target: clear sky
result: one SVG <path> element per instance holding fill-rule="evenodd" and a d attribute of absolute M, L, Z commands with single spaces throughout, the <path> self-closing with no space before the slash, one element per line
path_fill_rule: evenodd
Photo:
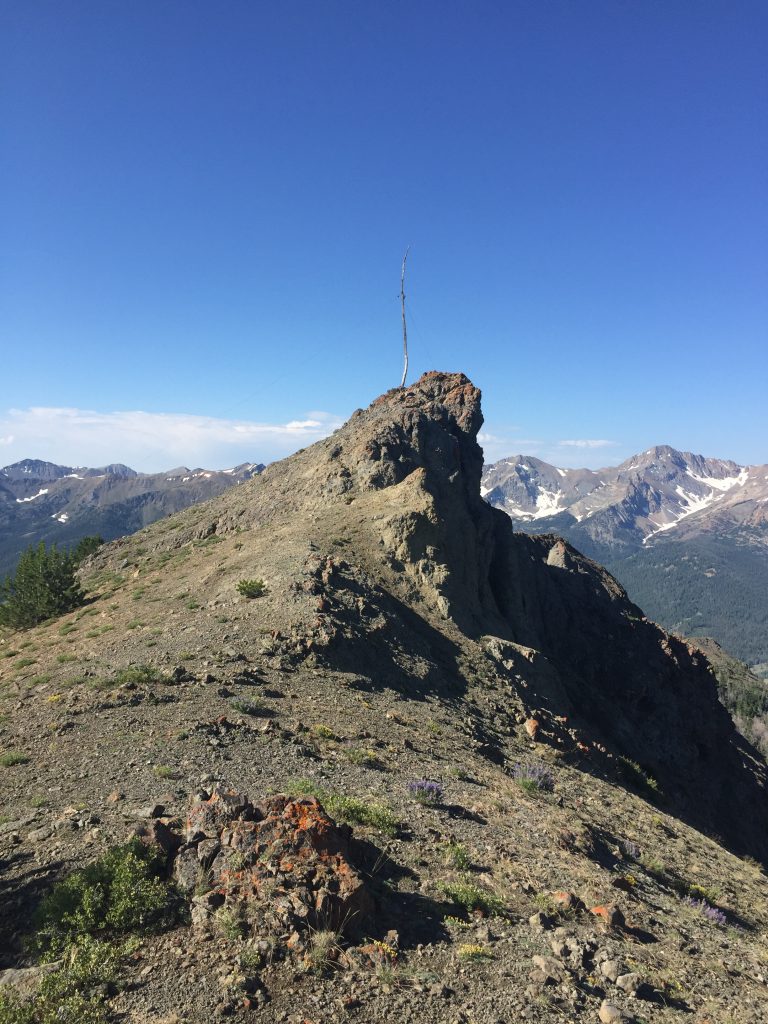
<path fill-rule="evenodd" d="M 0 465 L 28 456 L 87 465 L 119 460 L 143 469 L 270 460 L 302 447 L 400 380 L 399 273 L 403 250 L 412 244 L 407 282 L 412 378 L 427 369 L 464 370 L 483 391 L 487 457 L 524 452 L 564 465 L 605 465 L 658 442 L 743 462 L 768 462 L 768 135 L 768 4 L 763 0 L 506 0 L 375 2 L 223 0 L 6 0 L 0 11 Z"/>

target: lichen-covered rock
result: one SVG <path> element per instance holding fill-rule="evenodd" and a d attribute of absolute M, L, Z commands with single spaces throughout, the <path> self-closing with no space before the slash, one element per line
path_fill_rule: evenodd
<path fill-rule="evenodd" d="M 273 796 L 256 805 L 241 794 L 218 785 L 209 796 L 192 802 L 186 825 L 186 842 L 176 857 L 173 876 L 186 892 L 202 889 L 193 899 L 192 920 L 195 928 L 256 935 L 298 933 L 293 945 L 300 947 L 302 933 L 308 929 L 358 930 L 373 905 L 363 878 L 353 865 L 351 829 L 333 822 L 316 799 Z"/>

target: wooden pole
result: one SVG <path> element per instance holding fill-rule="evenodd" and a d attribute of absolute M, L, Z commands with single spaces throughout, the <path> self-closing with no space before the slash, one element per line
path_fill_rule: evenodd
<path fill-rule="evenodd" d="M 405 386 L 408 369 L 408 360 L 407 337 L 405 305 L 404 280 L 405 276 L 406 262 L 410 246 L 408 246 L 403 259 L 401 273 L 401 291 L 400 295 L 401 299 L 402 326 L 403 334 L 404 368 L 401 383 L 401 388 Z"/>

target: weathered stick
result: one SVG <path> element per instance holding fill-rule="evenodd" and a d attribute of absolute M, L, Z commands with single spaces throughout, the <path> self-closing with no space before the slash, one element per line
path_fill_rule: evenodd
<path fill-rule="evenodd" d="M 401 279 L 401 291 L 400 295 L 401 299 L 402 324 L 403 334 L 404 366 L 401 384 L 401 388 L 405 386 L 408 369 L 407 329 L 406 328 L 405 301 L 404 282 L 407 256 L 410 248 L 408 245 L 402 262 Z"/>

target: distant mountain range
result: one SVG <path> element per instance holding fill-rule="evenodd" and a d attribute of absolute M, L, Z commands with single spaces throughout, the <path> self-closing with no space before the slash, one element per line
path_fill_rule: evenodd
<path fill-rule="evenodd" d="M 725 648 L 765 674 L 768 660 L 768 465 L 747 466 L 659 446 L 634 456 L 617 466 L 599 470 L 558 468 L 531 456 L 518 455 L 484 467 L 482 493 L 488 502 L 506 512 L 520 530 L 530 533 L 559 533 L 586 554 L 607 566 L 646 612 L 665 626 L 691 636 L 714 636 Z"/>
<path fill-rule="evenodd" d="M 265 466 L 249 463 L 218 471 L 180 467 L 156 474 L 140 473 L 124 465 L 114 464 L 98 468 L 72 468 L 38 460 L 26 459 L 0 469 L 0 576 L 13 571 L 19 555 L 28 545 L 41 541 L 71 544 L 84 536 L 97 534 L 108 540 L 131 533 L 167 515 L 214 496 L 260 473 Z"/>
<path fill-rule="evenodd" d="M 481 490 L 486 501 L 507 513 L 520 531 L 535 534 L 558 533 L 583 552 L 608 568 L 652 619 L 687 636 L 712 636 L 728 651 L 768 678 L 768 465 L 747 467 L 658 445 L 615 466 L 599 470 L 558 468 L 531 456 L 517 455 L 484 467 Z M 136 531 L 165 516 L 212 497 L 260 473 L 264 466 L 250 463 L 219 471 L 180 467 L 156 474 L 143 474 L 119 463 L 97 468 L 72 468 L 38 460 L 26 459 L 0 469 L 0 576 L 13 571 L 20 552 L 40 540 L 70 544 L 91 533 L 110 540 Z"/>

